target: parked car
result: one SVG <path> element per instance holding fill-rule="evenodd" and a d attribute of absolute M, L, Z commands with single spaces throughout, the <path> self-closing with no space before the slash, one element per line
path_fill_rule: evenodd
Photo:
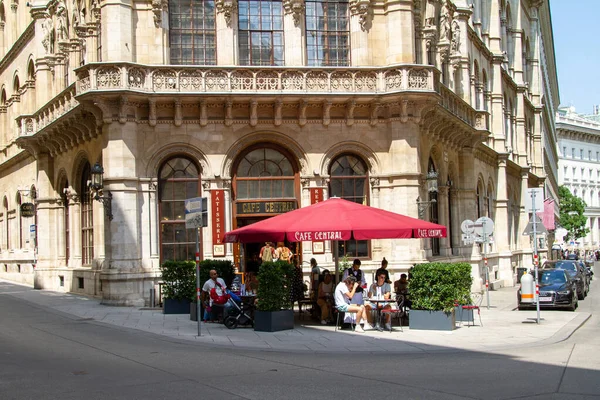
<path fill-rule="evenodd" d="M 548 308 L 565 309 L 573 311 L 577 308 L 578 304 L 577 283 L 573 280 L 568 272 L 562 269 L 541 269 L 539 272 L 540 292 L 539 297 L 540 308 Z M 536 303 L 521 303 L 521 288 L 517 293 L 519 310 L 530 309 L 536 309 Z"/>
<path fill-rule="evenodd" d="M 583 300 L 586 296 L 589 289 L 583 268 L 578 260 L 559 260 L 557 261 L 548 261 L 544 263 L 542 269 L 562 269 L 566 271 L 569 275 L 572 280 L 576 283 L 577 287 L 577 294 L 578 300 Z"/>

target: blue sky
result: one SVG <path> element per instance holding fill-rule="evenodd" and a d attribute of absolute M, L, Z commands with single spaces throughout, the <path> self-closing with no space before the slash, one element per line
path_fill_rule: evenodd
<path fill-rule="evenodd" d="M 600 103 L 600 0 L 550 0 L 556 60 L 557 64 L 561 106 L 575 106 L 577 113 L 588 114 L 592 113 L 592 106 Z"/>

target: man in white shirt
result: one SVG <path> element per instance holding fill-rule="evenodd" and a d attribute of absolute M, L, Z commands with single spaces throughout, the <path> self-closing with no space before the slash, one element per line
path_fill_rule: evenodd
<path fill-rule="evenodd" d="M 356 313 L 356 330 L 361 333 L 365 332 L 363 328 L 360 324 L 362 319 L 367 324 L 365 309 L 364 305 L 350 304 L 350 301 L 354 295 L 359 285 L 354 276 L 350 275 L 336 286 L 334 296 L 336 308 L 340 312 L 345 312 Z"/>
<path fill-rule="evenodd" d="M 202 288 L 202 292 L 205 306 L 210 307 L 211 313 L 211 320 L 214 320 L 218 318 L 218 314 L 222 314 L 223 305 L 212 304 L 214 303 L 210 296 L 210 293 L 213 288 L 215 288 L 216 294 L 220 296 L 225 294 L 227 287 L 223 279 L 219 277 L 216 270 L 210 270 L 209 274 L 210 278 L 204 284 Z"/>

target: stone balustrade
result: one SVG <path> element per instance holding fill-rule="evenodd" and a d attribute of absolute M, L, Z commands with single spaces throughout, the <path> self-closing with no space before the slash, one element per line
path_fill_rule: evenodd
<path fill-rule="evenodd" d="M 89 63 L 75 70 L 79 79 L 32 115 L 22 115 L 17 118 L 19 136 L 32 136 L 80 104 L 74 97 L 91 92 L 129 91 L 146 93 L 217 94 L 272 94 L 291 95 L 296 94 L 382 95 L 402 92 L 415 93 L 438 93 L 441 97 L 440 105 L 448 111 L 474 128 L 480 130 L 489 130 L 489 112 L 475 110 L 452 91 L 439 83 L 439 71 L 432 66 L 403 64 L 376 68 L 364 67 L 357 68 L 347 67 L 315 68 L 243 67 L 147 66 L 131 63 Z"/>
<path fill-rule="evenodd" d="M 80 104 L 75 98 L 76 92 L 76 85 L 72 84 L 60 93 L 35 113 L 31 115 L 20 115 L 16 120 L 20 137 L 33 135 L 75 108 Z"/>
<path fill-rule="evenodd" d="M 295 68 L 238 66 L 226 67 L 170 66 L 147 66 L 129 63 L 90 63 L 76 70 L 78 78 L 78 95 L 91 91 L 127 90 L 149 93 L 198 93 L 221 94 L 333 94 L 385 94 L 403 91 L 435 92 L 439 73 L 434 67 L 423 65 L 397 65 L 375 68 L 333 67 L 329 68 L 299 67 Z"/>

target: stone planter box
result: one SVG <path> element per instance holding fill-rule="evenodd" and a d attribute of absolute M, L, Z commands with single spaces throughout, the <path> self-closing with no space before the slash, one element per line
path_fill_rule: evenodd
<path fill-rule="evenodd" d="M 466 309 L 461 311 L 461 307 L 455 307 L 454 311 L 455 313 L 455 321 L 458 322 L 472 322 L 473 320 L 473 311 L 475 310 L 470 309 Z"/>
<path fill-rule="evenodd" d="M 275 311 L 271 312 L 265 311 L 255 311 L 254 316 L 254 331 L 273 332 L 285 330 L 294 329 L 294 315 L 293 310 L 282 310 L 280 311 Z"/>
<path fill-rule="evenodd" d="M 164 299 L 163 310 L 163 314 L 188 314 L 190 311 L 190 300 L 176 300 L 166 298 L 168 299 Z"/>
<path fill-rule="evenodd" d="M 453 309 L 449 314 L 441 311 L 411 310 L 409 316 L 409 325 L 410 329 L 421 330 L 440 330 L 451 331 L 455 329 L 455 314 Z"/>

